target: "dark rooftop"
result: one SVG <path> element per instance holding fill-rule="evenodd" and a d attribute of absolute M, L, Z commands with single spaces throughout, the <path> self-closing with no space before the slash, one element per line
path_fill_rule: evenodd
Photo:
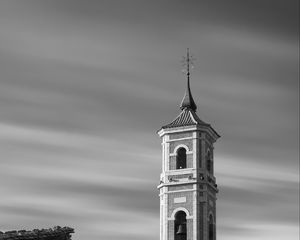
<path fill-rule="evenodd" d="M 60 227 L 59 226 L 52 228 L 48 229 L 44 229 L 38 230 L 40 229 L 35 229 L 31 231 L 21 230 L 16 231 L 16 230 L 12 231 L 0 232 L 0 240 L 70 240 L 71 238 L 71 233 L 75 233 L 73 228 L 65 227 Z"/>

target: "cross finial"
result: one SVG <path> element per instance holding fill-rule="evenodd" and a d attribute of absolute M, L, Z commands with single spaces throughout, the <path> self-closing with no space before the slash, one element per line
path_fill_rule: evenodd
<path fill-rule="evenodd" d="M 189 48 L 187 48 L 187 55 L 186 59 L 187 69 L 187 75 L 189 78 L 190 72 L 190 59 L 189 52 Z"/>
<path fill-rule="evenodd" d="M 180 107 L 182 110 L 185 109 L 190 109 L 194 111 L 196 111 L 197 107 L 193 99 L 190 88 L 190 70 L 193 66 L 193 60 L 194 60 L 192 56 L 190 56 L 189 49 L 188 47 L 187 49 L 187 53 L 186 57 L 183 58 L 183 66 L 187 68 L 183 71 L 186 73 L 187 77 L 187 86 L 184 98 L 182 100 Z"/>
<path fill-rule="evenodd" d="M 186 57 L 183 57 L 182 64 L 185 69 L 181 70 L 187 75 L 188 80 L 189 78 L 191 69 L 193 68 L 193 61 L 195 60 L 193 56 L 191 54 L 190 56 L 189 48 L 187 48 L 187 50 Z"/>

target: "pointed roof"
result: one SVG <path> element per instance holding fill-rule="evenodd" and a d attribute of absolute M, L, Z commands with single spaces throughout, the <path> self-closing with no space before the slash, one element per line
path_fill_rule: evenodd
<path fill-rule="evenodd" d="M 189 49 L 187 49 L 187 57 L 185 58 L 187 69 L 186 73 L 187 77 L 187 86 L 184 97 L 183 98 L 180 105 L 181 112 L 172 122 L 168 124 L 163 126 L 162 129 L 167 129 L 179 127 L 190 126 L 205 127 L 203 128 L 209 129 L 215 134 L 216 138 L 220 137 L 220 136 L 211 126 L 211 125 L 203 121 L 197 116 L 196 111 L 197 107 L 191 93 L 190 84 L 190 67 L 191 59 L 189 55 Z"/>
<path fill-rule="evenodd" d="M 209 125 L 204 122 L 195 114 L 197 107 L 191 93 L 190 84 L 190 70 L 191 58 L 189 54 L 189 49 L 187 49 L 187 55 L 184 59 L 186 67 L 187 85 L 184 97 L 183 98 L 180 105 L 180 109 L 183 111 L 170 123 L 162 127 L 164 128 L 168 128 L 185 126 L 202 124 L 203 125 Z"/>
<path fill-rule="evenodd" d="M 195 103 L 191 93 L 190 86 L 189 74 L 188 72 L 187 85 L 186 91 L 181 103 L 180 108 L 182 110 L 186 108 L 191 109 L 194 111 L 196 111 L 197 107 Z"/>

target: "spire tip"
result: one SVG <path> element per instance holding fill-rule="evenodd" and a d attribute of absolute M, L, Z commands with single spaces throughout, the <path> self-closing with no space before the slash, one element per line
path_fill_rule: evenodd
<path fill-rule="evenodd" d="M 187 84 L 187 88 L 185 94 L 185 95 L 181 103 L 180 108 L 182 110 L 186 108 L 191 109 L 194 111 L 196 111 L 197 107 L 193 99 L 190 88 L 190 66 L 192 63 L 192 58 L 189 53 L 189 48 L 187 48 L 187 54 L 185 59 L 184 57 L 185 62 L 184 65 L 186 65 Z"/>

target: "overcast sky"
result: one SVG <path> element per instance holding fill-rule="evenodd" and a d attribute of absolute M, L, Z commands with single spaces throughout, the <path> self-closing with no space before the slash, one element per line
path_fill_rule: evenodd
<path fill-rule="evenodd" d="M 299 211 L 298 114 L 298 20 L 298 1 L 254 0 L 179 1 L 109 0 L 44 0 L 28 1 L 0 0 L 0 230 L 46 228 L 57 225 L 75 227 L 74 240 L 155 240 L 159 239 L 159 201 L 157 188 L 161 164 L 161 145 L 156 130 L 173 120 L 180 112 L 179 105 L 185 91 L 185 79 L 180 61 L 188 46 L 196 59 L 191 78 L 192 93 L 197 104 L 199 117 L 213 126 L 222 136 L 215 146 L 215 165 L 217 181 L 220 190 L 217 202 L 217 231 L 219 240 L 297 240 L 299 235 L 298 218 Z"/>

